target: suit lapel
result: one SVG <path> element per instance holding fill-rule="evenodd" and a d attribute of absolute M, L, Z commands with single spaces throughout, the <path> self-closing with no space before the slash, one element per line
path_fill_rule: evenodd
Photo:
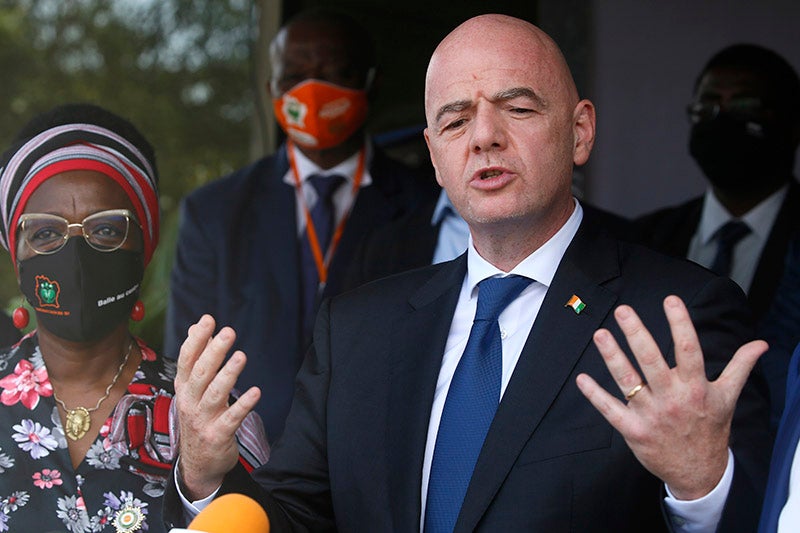
<path fill-rule="evenodd" d="M 244 270 L 238 282 L 230 285 L 241 287 L 239 297 L 243 302 L 257 298 L 265 302 L 279 303 L 290 306 L 280 312 L 299 314 L 298 302 L 299 283 L 297 273 L 299 266 L 295 192 L 294 188 L 284 183 L 282 178 L 289 169 L 284 146 L 274 159 L 274 165 L 257 177 L 259 181 L 248 194 L 248 206 L 239 212 L 240 222 L 230 227 L 248 229 L 237 235 L 228 235 L 232 242 L 240 242 L 242 264 L 239 268 Z M 275 315 L 269 313 L 263 316 Z"/>
<path fill-rule="evenodd" d="M 584 223 L 565 254 L 545 298 L 491 426 L 477 463 L 456 527 L 456 531 L 473 531 L 515 463 L 516 459 L 562 389 L 577 386 L 569 380 L 578 361 L 591 341 L 594 332 L 608 315 L 616 301 L 616 295 L 600 285 L 604 282 L 618 276 L 617 242 L 604 234 L 598 234 L 587 229 Z M 579 314 L 565 305 L 572 295 L 578 295 L 587 307 Z"/>
<path fill-rule="evenodd" d="M 395 531 L 418 530 L 421 510 L 420 499 L 422 467 L 427 436 L 430 412 L 442 358 L 450 327 L 450 321 L 442 317 L 452 317 L 466 270 L 466 256 L 443 265 L 431 279 L 409 299 L 411 310 L 407 316 L 397 321 L 395 329 L 394 349 L 390 363 L 390 393 L 389 400 L 388 455 L 391 510 Z"/>
<path fill-rule="evenodd" d="M 800 435 L 800 346 L 794 353 L 788 369 L 786 405 L 777 434 L 772 455 L 770 470 L 759 528 L 759 532 L 765 533 L 777 531 L 778 520 L 788 497 L 789 487 L 789 479 Z"/>
<path fill-rule="evenodd" d="M 399 180 L 410 179 L 407 174 L 399 174 L 398 170 L 378 148 L 373 147 L 372 161 L 370 163 L 371 185 L 361 188 L 357 194 L 356 201 L 350 213 L 342 236 L 329 267 L 328 283 L 322 296 L 334 295 L 341 292 L 353 257 L 358 246 L 367 233 L 375 228 L 400 216 L 403 211 L 409 207 L 409 198 L 402 195 L 404 189 Z"/>
<path fill-rule="evenodd" d="M 325 296 L 339 293 L 357 246 L 366 234 L 377 225 L 381 225 L 384 220 L 391 220 L 396 214 L 396 207 L 389 202 L 378 187 L 373 184 L 363 188 L 358 193 L 355 204 L 345 224 L 345 228 L 330 265 L 328 283 L 325 290 Z"/>
<path fill-rule="evenodd" d="M 660 219 L 654 228 L 647 228 L 652 234 L 642 234 L 643 242 L 664 253 L 678 257 L 687 257 L 691 240 L 699 224 L 704 200 L 702 196 L 690 201 L 682 206 L 672 209 Z"/>
<path fill-rule="evenodd" d="M 758 262 L 751 286 L 747 294 L 749 303 L 757 319 L 762 318 L 769 308 L 778 285 L 784 265 L 789 242 L 800 226 L 797 215 L 800 210 L 800 186 L 793 179 L 790 183 L 788 191 L 773 225 Z"/>

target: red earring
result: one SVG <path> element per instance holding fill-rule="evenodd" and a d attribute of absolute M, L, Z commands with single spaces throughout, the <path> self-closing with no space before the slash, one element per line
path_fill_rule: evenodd
<path fill-rule="evenodd" d="M 29 314 L 28 310 L 24 307 L 20 305 L 20 306 L 14 309 L 13 316 L 13 324 L 17 329 L 22 330 L 28 326 L 29 322 Z"/>
<path fill-rule="evenodd" d="M 132 309 L 131 314 L 131 319 L 137 322 L 141 321 L 145 315 L 145 309 L 144 304 L 141 300 L 137 300 Z"/>

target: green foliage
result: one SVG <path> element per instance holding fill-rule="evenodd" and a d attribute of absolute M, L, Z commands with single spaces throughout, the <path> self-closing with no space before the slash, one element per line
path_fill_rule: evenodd
<path fill-rule="evenodd" d="M 159 250 L 147 270 L 143 294 L 148 316 L 134 329 L 156 348 L 161 344 L 169 274 L 174 247 L 178 201 L 187 192 L 248 162 L 254 100 L 250 60 L 253 16 L 251 2 L 232 0 L 28 0 L 12 3 L 0 1 L 0 69 L 4 73 L 0 91 L 0 145 L 5 149 L 24 123 L 36 114 L 66 102 L 83 101 L 97 103 L 131 120 L 156 148 L 160 178 L 162 232 Z M 0 300 L 7 309 L 19 305 L 20 297 L 12 266 L 7 255 L 0 269 Z"/>

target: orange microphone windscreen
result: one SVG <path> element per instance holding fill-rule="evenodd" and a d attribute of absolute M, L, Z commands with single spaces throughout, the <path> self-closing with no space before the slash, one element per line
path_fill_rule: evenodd
<path fill-rule="evenodd" d="M 269 533 L 270 529 L 269 521 L 265 511 L 257 501 L 243 494 L 229 493 L 216 498 L 192 520 L 188 529 L 203 531 L 209 533 Z"/>

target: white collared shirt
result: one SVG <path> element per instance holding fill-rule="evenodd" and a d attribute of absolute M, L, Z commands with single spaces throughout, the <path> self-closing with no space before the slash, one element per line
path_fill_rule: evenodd
<path fill-rule="evenodd" d="M 745 293 L 749 292 L 759 260 L 781 206 L 788 191 L 788 184 L 761 202 L 739 219 L 747 224 L 751 232 L 740 240 L 734 248 L 730 278 L 738 284 Z M 701 217 L 697 229 L 690 242 L 687 258 L 708 268 L 713 263 L 718 247 L 716 232 L 727 222 L 735 219 L 718 200 L 710 188 L 705 195 Z"/>
<path fill-rule="evenodd" d="M 342 175 L 347 181 L 334 192 L 332 200 L 335 207 L 335 228 L 349 212 L 355 202 L 357 194 L 353 189 L 360 154 L 360 150 L 334 167 L 327 169 L 322 169 L 308 158 L 292 144 L 287 146 L 287 150 L 293 150 L 296 167 L 302 184 L 302 195 L 295 194 L 298 238 L 305 232 L 306 220 L 304 205 L 311 211 L 316 204 L 318 198 L 315 188 L 308 182 L 308 178 L 313 175 Z M 373 183 L 369 169 L 373 150 L 371 144 L 368 140 L 364 145 L 366 152 L 362 179 L 359 188 L 363 188 Z M 295 188 L 297 183 L 291 167 L 283 177 L 283 182 Z"/>
<path fill-rule="evenodd" d="M 567 221 L 556 234 L 509 272 L 505 273 L 489 263 L 478 254 L 470 238 L 467 250 L 467 274 L 464 279 L 445 348 L 431 411 L 422 474 L 420 531 L 423 531 L 428 486 L 436 439 L 444 405 L 453 376 L 467 343 L 477 306 L 477 284 L 483 280 L 494 276 L 521 275 L 534 280 L 498 317 L 502 342 L 501 400 L 555 273 L 567 248 L 571 242 L 581 223 L 583 214 L 580 204 L 575 199 L 575 209 Z"/>

